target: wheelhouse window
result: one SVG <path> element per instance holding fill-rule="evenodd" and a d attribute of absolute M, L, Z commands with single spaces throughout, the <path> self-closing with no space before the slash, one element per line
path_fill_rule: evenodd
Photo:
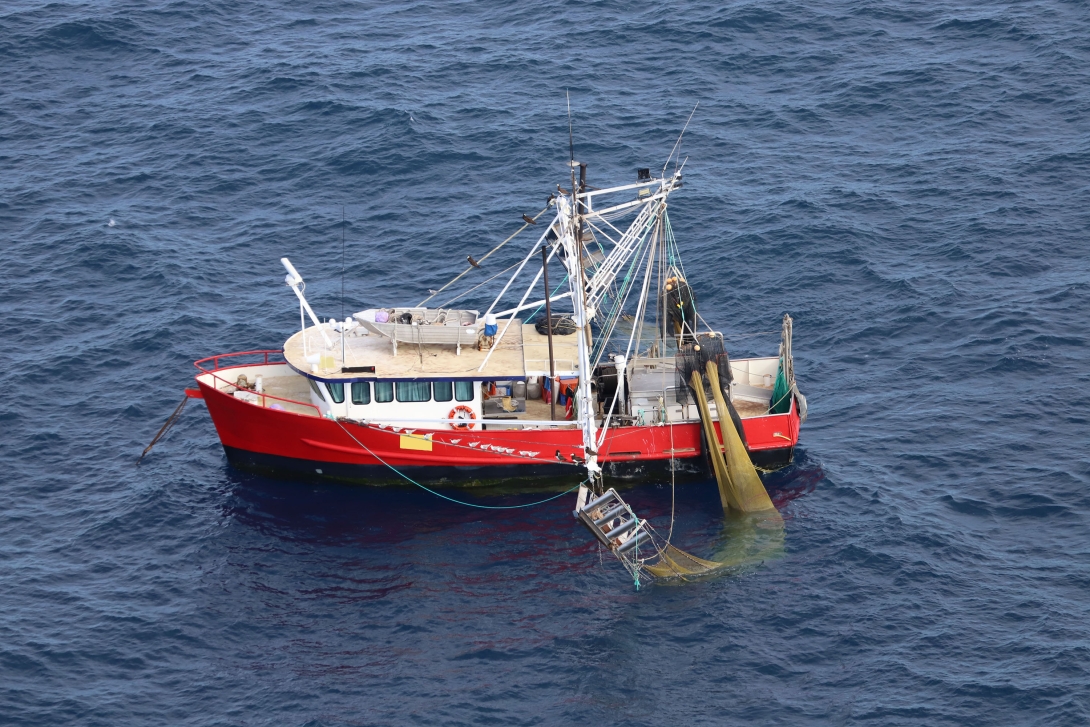
<path fill-rule="evenodd" d="M 323 393 L 314 380 L 307 378 L 308 382 L 313 392 L 320 400 L 325 401 Z"/>
<path fill-rule="evenodd" d="M 374 388 L 375 400 L 378 403 L 385 403 L 393 400 L 393 382 L 375 382 Z"/>
<path fill-rule="evenodd" d="M 334 403 L 340 404 L 344 402 L 345 398 L 344 383 L 327 383 L 326 386 Z"/>
<path fill-rule="evenodd" d="M 425 402 L 431 400 L 431 386 L 430 382 L 396 382 L 396 397 L 399 402 Z"/>
<path fill-rule="evenodd" d="M 457 401 L 462 402 L 472 401 L 474 397 L 473 386 L 473 382 L 460 381 L 454 383 L 454 393 Z"/>
<path fill-rule="evenodd" d="M 371 398 L 369 382 L 353 382 L 351 385 L 351 400 L 353 405 L 365 405 L 370 403 Z"/>
<path fill-rule="evenodd" d="M 452 382 L 437 382 L 439 381 L 433 383 L 434 400 L 438 402 L 450 402 L 453 398 L 453 387 Z"/>

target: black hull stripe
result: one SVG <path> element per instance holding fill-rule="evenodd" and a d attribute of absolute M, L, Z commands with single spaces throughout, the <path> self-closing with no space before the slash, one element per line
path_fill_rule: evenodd
<path fill-rule="evenodd" d="M 471 466 L 399 466 L 399 470 L 420 483 L 432 486 L 475 487 L 523 482 L 530 488 L 548 489 L 555 486 L 576 484 L 585 476 L 582 470 L 559 464 L 517 462 L 509 465 Z M 412 486 L 384 465 L 364 465 L 317 461 L 265 454 L 224 446 L 225 453 L 232 466 L 271 477 L 309 481 L 326 479 L 376 486 Z M 662 481 L 670 477 L 670 460 L 636 460 L 605 463 L 602 468 L 606 477 L 632 481 Z M 711 475 L 702 457 L 675 459 L 675 476 L 679 481 L 708 479 Z M 755 466 L 768 470 L 778 469 L 790 463 L 793 455 L 793 447 L 752 453 Z"/>

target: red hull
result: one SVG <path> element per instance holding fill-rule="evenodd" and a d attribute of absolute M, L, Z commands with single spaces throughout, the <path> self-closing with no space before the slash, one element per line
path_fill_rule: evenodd
<path fill-rule="evenodd" d="M 470 430 L 434 429 L 394 430 L 294 413 L 251 404 L 199 381 L 200 390 L 225 450 L 235 464 L 297 475 L 308 474 L 383 483 L 400 479 L 388 468 L 395 467 L 421 481 L 438 482 L 466 479 L 476 481 L 548 476 L 581 478 L 582 433 L 579 429 L 499 430 Z M 693 422 L 670 425 L 611 428 L 597 457 L 607 474 L 645 476 L 658 464 L 665 470 L 673 459 L 690 471 L 705 473 L 701 424 Z M 771 470 L 789 463 L 799 434 L 799 417 L 793 403 L 789 413 L 742 419 L 747 445 L 755 464 Z M 431 451 L 421 451 L 422 436 L 429 435 Z"/>

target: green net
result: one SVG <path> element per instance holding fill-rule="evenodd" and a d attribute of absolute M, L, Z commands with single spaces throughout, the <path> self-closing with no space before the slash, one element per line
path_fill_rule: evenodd
<path fill-rule="evenodd" d="M 791 390 L 786 377 L 783 357 L 781 356 L 772 395 L 770 413 L 775 414 L 782 414 L 790 411 L 791 403 Z"/>

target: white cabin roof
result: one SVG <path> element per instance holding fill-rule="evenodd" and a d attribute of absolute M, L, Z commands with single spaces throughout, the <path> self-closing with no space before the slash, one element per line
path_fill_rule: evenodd
<path fill-rule="evenodd" d="M 402 341 L 398 343 L 396 355 L 390 338 L 370 333 L 359 327 L 348 333 L 344 340 L 345 362 L 341 357 L 341 334 L 325 324 L 321 327 L 334 344 L 331 349 L 326 348 L 319 327 L 312 326 L 291 336 L 284 344 L 284 355 L 289 364 L 298 371 L 313 378 L 329 381 L 389 379 L 470 380 L 503 381 L 549 374 L 548 336 L 538 333 L 533 325 L 519 320 L 501 319 L 497 321 L 500 333 L 510 322 L 511 326 L 482 371 L 477 372 L 488 353 L 487 349 L 478 351 L 475 345 L 462 344 L 460 356 L 455 345 L 441 344 L 419 345 Z M 552 336 L 556 376 L 573 377 L 578 375 L 578 337 L 583 331 L 578 330 L 573 334 Z M 314 371 L 303 352 L 304 334 L 308 355 L 322 354 L 325 365 Z M 375 372 L 341 372 L 343 366 L 354 367 L 375 366 Z"/>

